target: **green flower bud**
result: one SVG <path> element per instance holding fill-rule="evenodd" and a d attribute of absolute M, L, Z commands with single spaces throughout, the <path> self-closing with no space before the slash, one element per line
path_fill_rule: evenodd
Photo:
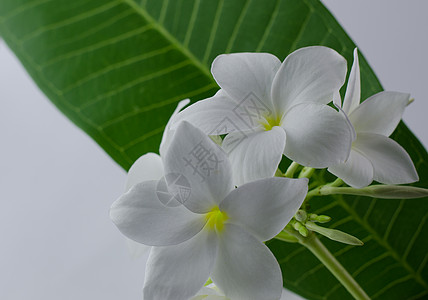
<path fill-rule="evenodd" d="M 307 213 L 303 210 L 298 210 L 296 214 L 295 215 L 295 219 L 300 222 L 306 222 L 307 218 Z"/>
<path fill-rule="evenodd" d="M 295 222 L 293 225 L 294 229 L 298 231 L 302 236 L 307 237 L 309 232 L 308 231 L 306 227 L 299 222 Z"/>
<path fill-rule="evenodd" d="M 351 235 L 341 231 L 334 229 L 325 228 L 318 225 L 312 222 L 307 222 L 306 225 L 308 229 L 319 233 L 320 234 L 325 236 L 332 240 L 347 244 L 360 246 L 364 244 L 362 241 L 355 237 Z"/>
<path fill-rule="evenodd" d="M 317 216 L 315 220 L 317 222 L 321 223 L 325 223 L 331 221 L 331 217 L 326 215 L 319 215 L 321 216 Z"/>

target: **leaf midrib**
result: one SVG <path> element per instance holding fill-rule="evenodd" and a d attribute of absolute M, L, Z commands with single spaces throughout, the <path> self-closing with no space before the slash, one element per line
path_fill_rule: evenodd
<path fill-rule="evenodd" d="M 160 23 L 150 16 L 146 10 L 139 6 L 132 0 L 120 0 L 124 3 L 128 5 L 132 8 L 139 14 L 149 23 L 165 38 L 181 52 L 186 56 L 187 56 L 192 63 L 207 77 L 213 82 L 215 83 L 214 79 L 211 74 L 209 68 L 205 65 L 187 48 L 180 42 L 169 33 Z"/>

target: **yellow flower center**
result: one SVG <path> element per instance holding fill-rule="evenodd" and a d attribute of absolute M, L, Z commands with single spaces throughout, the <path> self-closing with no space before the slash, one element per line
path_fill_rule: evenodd
<path fill-rule="evenodd" d="M 282 119 L 278 116 L 273 116 L 274 115 L 270 116 L 266 116 L 263 121 L 260 121 L 260 123 L 266 131 L 272 130 L 271 129 L 275 126 L 280 126 L 281 120 Z"/>
<path fill-rule="evenodd" d="M 216 205 L 211 211 L 206 214 L 206 218 L 207 222 L 206 224 L 208 229 L 212 230 L 216 230 L 220 233 L 222 231 L 224 227 L 224 223 L 228 218 L 227 214 L 224 212 L 220 211 L 220 210 Z"/>

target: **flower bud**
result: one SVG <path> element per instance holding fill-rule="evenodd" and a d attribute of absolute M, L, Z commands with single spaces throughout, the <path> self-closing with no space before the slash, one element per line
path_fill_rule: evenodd
<path fill-rule="evenodd" d="M 309 232 L 308 231 L 306 227 L 302 224 L 299 222 L 295 222 L 293 225 L 294 229 L 298 231 L 302 236 L 307 237 Z"/>
<path fill-rule="evenodd" d="M 410 186 L 390 185 L 372 185 L 363 189 L 369 191 L 372 196 L 377 198 L 392 199 L 408 199 L 417 198 L 428 197 L 428 189 Z"/>
<path fill-rule="evenodd" d="M 306 222 L 306 227 L 310 230 L 317 232 L 320 234 L 325 236 L 332 240 L 351 245 L 356 245 L 360 246 L 364 244 L 362 241 L 355 237 L 351 235 L 341 231 L 334 229 L 325 228 L 318 225 L 312 222 Z"/>
<path fill-rule="evenodd" d="M 295 215 L 295 219 L 300 222 L 305 222 L 307 219 L 307 213 L 303 210 L 298 210 Z"/>
<path fill-rule="evenodd" d="M 330 221 L 331 221 L 331 217 L 326 215 L 319 215 L 321 216 L 317 216 L 315 220 L 316 222 L 321 223 L 326 223 Z"/>

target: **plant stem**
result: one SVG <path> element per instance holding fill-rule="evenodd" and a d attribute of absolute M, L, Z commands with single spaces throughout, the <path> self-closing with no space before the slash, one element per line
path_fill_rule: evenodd
<path fill-rule="evenodd" d="M 297 163 L 293 161 L 288 168 L 284 175 L 286 177 L 292 178 L 295 172 L 300 165 Z"/>
<path fill-rule="evenodd" d="M 307 178 L 309 179 L 311 177 L 315 170 L 314 168 L 306 167 L 304 167 L 298 176 L 298 178 Z"/>
<path fill-rule="evenodd" d="M 355 280 L 340 263 L 323 244 L 317 237 L 314 232 L 310 232 L 309 237 L 304 237 L 299 234 L 295 231 L 286 227 L 284 230 L 287 233 L 297 238 L 300 244 L 301 244 L 313 253 L 347 290 L 355 299 L 360 300 L 370 300 L 369 296 L 365 292 Z"/>
<path fill-rule="evenodd" d="M 321 242 L 316 236 L 313 232 L 309 237 L 305 239 L 300 243 L 312 252 L 327 268 L 355 299 L 370 299 L 368 295 L 364 291 L 355 280 L 340 263 Z"/>
<path fill-rule="evenodd" d="M 306 198 L 305 197 L 305 202 L 311 198 L 315 196 L 317 196 L 328 195 L 332 193 L 325 193 L 325 191 L 332 187 L 337 187 L 341 186 L 344 182 L 339 178 L 338 177 L 335 181 L 324 185 L 319 186 L 313 189 L 308 192 Z"/>

